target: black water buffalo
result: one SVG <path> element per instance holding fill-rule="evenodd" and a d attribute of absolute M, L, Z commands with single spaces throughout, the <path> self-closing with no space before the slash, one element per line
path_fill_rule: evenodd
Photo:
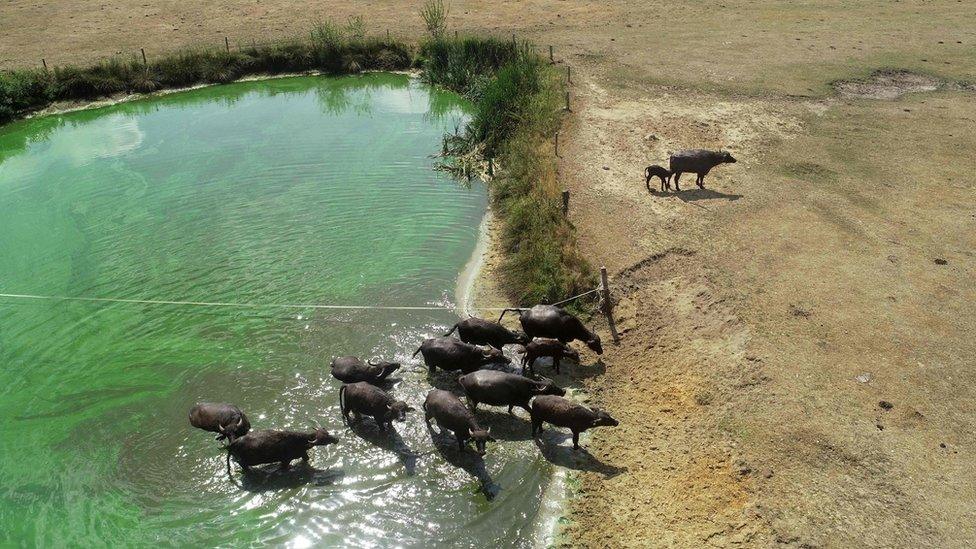
<path fill-rule="evenodd" d="M 453 371 L 459 370 L 469 373 L 489 364 L 496 363 L 509 363 L 510 361 L 499 349 L 488 347 L 480 347 L 476 345 L 466 343 L 450 337 L 438 337 L 425 340 L 413 355 L 414 358 L 418 353 L 422 353 L 425 363 L 432 373 L 436 367 L 446 370 Z"/>
<path fill-rule="evenodd" d="M 674 177 L 674 182 L 676 190 L 680 191 L 679 182 L 680 176 L 685 172 L 697 174 L 696 183 L 700 189 L 704 189 L 703 182 L 704 177 L 714 167 L 724 163 L 735 163 L 736 159 L 729 153 L 725 151 L 717 151 L 701 149 L 680 150 L 670 156 L 670 170 Z"/>
<path fill-rule="evenodd" d="M 218 433 L 216 440 L 222 440 L 226 438 L 232 441 L 238 437 L 245 435 L 249 431 L 251 426 L 245 414 L 237 406 L 226 403 L 198 403 L 189 410 L 189 423 L 194 427 L 208 431 Z"/>
<path fill-rule="evenodd" d="M 344 384 L 339 391 L 340 409 L 344 420 L 348 423 L 349 419 L 349 413 L 352 412 L 358 422 L 361 415 L 367 415 L 373 417 L 380 430 L 385 431 L 387 426 L 392 427 L 392 421 L 404 422 L 406 413 L 415 410 L 405 402 L 397 400 L 381 389 L 366 382 L 356 382 L 358 383 Z"/>
<path fill-rule="evenodd" d="M 602 354 L 603 350 L 601 340 L 599 336 L 585 327 L 583 323 L 576 317 L 560 307 L 549 305 L 537 305 L 527 309 L 506 309 L 499 318 L 499 323 L 506 312 L 513 311 L 519 313 L 521 326 L 529 338 L 553 338 L 565 343 L 577 340 L 583 341 L 589 348 L 598 354 Z"/>
<path fill-rule="evenodd" d="M 270 463 L 280 463 L 283 469 L 287 469 L 292 461 L 299 458 L 306 462 L 309 460 L 308 450 L 315 446 L 323 446 L 338 442 L 337 438 L 331 435 L 324 429 L 319 428 L 311 432 L 268 430 L 253 431 L 227 444 L 227 468 L 230 475 L 230 459 L 233 458 L 245 471 L 255 465 Z"/>
<path fill-rule="evenodd" d="M 514 406 L 518 406 L 531 413 L 529 402 L 532 397 L 540 395 L 565 395 L 565 390 L 557 386 L 550 380 L 535 380 L 515 374 L 492 370 L 480 370 L 459 377 L 458 380 L 473 411 L 480 402 L 495 406 L 508 406 L 508 410 L 511 414 Z"/>
<path fill-rule="evenodd" d="M 344 383 L 354 383 L 358 382 L 379 383 L 401 367 L 400 363 L 381 361 L 375 362 L 369 361 L 365 363 L 356 357 L 350 356 L 334 358 L 331 364 L 331 375 Z"/>
<path fill-rule="evenodd" d="M 556 339 L 546 338 L 537 338 L 529 342 L 525 347 L 525 353 L 522 360 L 523 373 L 527 370 L 531 372 L 535 372 L 533 368 L 535 360 L 541 357 L 552 357 L 556 374 L 560 373 L 560 361 L 565 357 L 578 362 L 580 358 L 578 352 L 567 345 Z"/>
<path fill-rule="evenodd" d="M 666 187 L 670 191 L 670 183 L 671 171 L 659 165 L 652 165 L 645 168 L 645 184 L 648 192 L 651 192 L 650 181 L 653 177 L 659 177 L 661 184 L 661 191 L 664 191 Z"/>
<path fill-rule="evenodd" d="M 455 324 L 443 337 L 450 336 L 456 329 L 460 338 L 463 342 L 480 345 L 489 345 L 500 350 L 505 344 L 524 344 L 529 341 L 528 337 L 523 333 L 512 331 L 497 323 L 475 317 L 471 317 Z"/>
<path fill-rule="evenodd" d="M 451 392 L 438 389 L 434 389 L 429 392 L 422 407 L 425 414 L 425 423 L 430 427 L 430 418 L 434 418 L 435 422 L 443 429 L 452 431 L 458 442 L 459 450 L 464 451 L 467 440 L 472 439 L 475 444 L 477 455 L 484 456 L 486 443 L 496 441 L 490 435 L 490 429 L 483 429 L 472 412 Z"/>
<path fill-rule="evenodd" d="M 533 435 L 543 432 L 543 422 L 547 422 L 557 426 L 569 428 L 573 434 L 574 449 L 579 449 L 579 434 L 593 427 L 602 426 L 618 426 L 619 422 L 604 411 L 597 408 L 589 409 L 559 396 L 540 396 L 533 399 L 531 407 L 532 427 Z"/>

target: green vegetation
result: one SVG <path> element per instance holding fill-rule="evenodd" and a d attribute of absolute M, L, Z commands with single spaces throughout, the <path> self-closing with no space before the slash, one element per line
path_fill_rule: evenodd
<path fill-rule="evenodd" d="M 475 115 L 463 135 L 451 140 L 448 152 L 463 158 L 478 156 L 496 159 L 500 169 L 490 184 L 493 206 L 503 224 L 501 239 L 505 257 L 500 276 L 510 297 L 520 304 L 553 302 L 592 288 L 596 277 L 577 249 L 574 229 L 561 213 L 561 194 L 557 183 L 553 136 L 559 127 L 564 86 L 563 77 L 526 44 L 489 38 L 468 38 L 450 39 L 434 36 L 420 49 L 424 78 L 432 84 L 444 86 L 467 95 L 476 103 Z"/>
<path fill-rule="evenodd" d="M 426 28 L 429 34 L 436 39 L 442 38 L 446 30 L 446 20 L 449 13 L 449 5 L 446 5 L 443 0 L 426 0 L 420 11 L 420 14 L 425 23 Z"/>
<path fill-rule="evenodd" d="M 562 215 L 552 138 L 560 123 L 564 83 L 561 76 L 527 44 L 493 38 L 448 38 L 444 24 L 449 8 L 440 0 L 429 0 L 421 11 L 431 35 L 416 51 L 400 42 L 366 36 L 362 18 L 351 18 L 346 26 L 328 22 L 317 25 L 308 37 L 268 45 L 244 47 L 236 51 L 214 50 L 181 51 L 144 63 L 141 58 L 114 58 L 89 67 L 58 67 L 51 71 L 28 70 L 0 73 L 0 124 L 58 101 L 94 99 L 120 93 L 143 93 L 198 84 L 229 82 L 250 74 L 276 74 L 314 70 L 332 74 L 347 74 L 370 70 L 400 70 L 420 65 L 426 82 L 462 93 L 477 104 L 473 119 L 461 135 L 450 137 L 446 152 L 461 160 L 459 172 L 468 174 L 490 157 L 499 168 L 490 185 L 492 202 L 504 228 L 500 239 L 506 254 L 500 275 L 511 298 L 520 304 L 554 302 L 594 287 L 595 276 L 577 250 L 574 228 Z"/>
<path fill-rule="evenodd" d="M 60 66 L 51 71 L 25 70 L 0 73 L 0 125 L 27 112 L 44 108 L 55 101 L 94 99 L 120 93 L 145 93 L 167 88 L 182 87 L 205 83 L 225 83 L 253 74 L 276 74 L 314 70 L 334 74 L 356 73 L 365 70 L 401 70 L 410 68 L 413 58 L 409 46 L 393 40 L 366 37 L 362 18 L 352 18 L 345 27 L 329 22 L 318 24 L 307 39 L 285 41 L 269 45 L 242 47 L 239 51 L 211 50 L 181 51 L 144 63 L 141 58 L 113 58 L 89 67 Z"/>

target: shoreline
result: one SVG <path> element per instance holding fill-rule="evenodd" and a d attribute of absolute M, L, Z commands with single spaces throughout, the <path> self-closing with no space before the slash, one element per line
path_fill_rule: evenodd
<path fill-rule="evenodd" d="M 288 78 L 317 76 L 330 77 L 347 77 L 379 73 L 405 75 L 411 78 L 420 78 L 421 71 L 417 70 L 398 71 L 394 70 L 366 70 L 361 72 L 339 75 L 334 75 L 319 71 L 311 71 L 291 73 L 250 75 L 228 82 L 204 83 L 188 86 L 165 89 L 148 93 L 140 93 L 116 94 L 98 99 L 54 102 L 42 109 L 26 113 L 21 117 L 0 125 L 1 127 L 20 121 L 49 116 L 102 108 L 145 99 L 149 99 L 216 86 Z"/>
<path fill-rule="evenodd" d="M 456 291 L 456 309 L 459 316 L 474 315 L 484 309 L 496 307 L 505 302 L 503 293 L 496 282 L 497 260 L 500 256 L 497 247 L 498 220 L 489 204 L 478 230 L 478 239 L 469 260 L 459 275 Z M 558 545 L 564 537 L 564 519 L 570 519 L 570 470 L 548 462 L 551 473 L 542 493 L 531 537 L 532 548 L 544 548 Z M 572 394 L 579 394 L 581 390 L 571 390 Z"/>

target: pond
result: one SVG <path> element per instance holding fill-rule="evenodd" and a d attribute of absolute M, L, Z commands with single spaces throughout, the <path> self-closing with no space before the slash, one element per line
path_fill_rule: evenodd
<path fill-rule="evenodd" d="M 380 356 L 405 363 L 392 392 L 418 408 L 432 383 L 451 384 L 446 376 L 431 380 L 410 355 L 425 337 L 443 332 L 458 319 L 451 307 L 459 273 L 472 254 L 487 201 L 483 185 L 463 186 L 432 169 L 443 133 L 465 122 L 467 105 L 455 95 L 431 89 L 406 76 L 375 74 L 344 78 L 301 77 L 237 83 L 19 122 L 0 128 L 0 293 L 152 300 L 266 304 L 447 305 L 439 311 L 275 309 L 0 298 L 0 544 L 73 545 L 397 545 L 530 546 L 552 469 L 531 441 L 524 411 L 510 417 L 503 408 L 478 412 L 498 440 L 482 461 L 455 451 L 451 436 L 431 438 L 418 411 L 397 427 L 395 437 L 381 436 L 369 420 L 352 430 L 340 422 L 336 383 L 327 368 L 333 355 Z M 329 429 L 341 438 L 339 445 L 313 449 L 311 467 L 279 472 L 276 466 L 228 479 L 221 445 L 210 434 L 190 428 L 186 412 L 197 401 L 232 401 L 247 411 L 254 428 Z"/>

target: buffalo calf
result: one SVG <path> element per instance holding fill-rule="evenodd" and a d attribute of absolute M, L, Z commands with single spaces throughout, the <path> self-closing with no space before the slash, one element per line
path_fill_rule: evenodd
<path fill-rule="evenodd" d="M 645 184 L 648 191 L 651 193 L 650 182 L 653 177 L 658 177 L 660 180 L 662 193 L 666 188 L 670 191 L 670 183 L 671 171 L 659 165 L 652 165 L 645 168 Z"/>
<path fill-rule="evenodd" d="M 580 358 L 578 352 L 558 340 L 549 338 L 537 338 L 529 342 L 525 347 L 525 353 L 522 360 L 523 373 L 527 370 L 534 373 L 534 363 L 536 359 L 543 357 L 552 357 L 556 374 L 560 373 L 560 363 L 563 358 L 570 358 L 578 363 Z"/>
<path fill-rule="evenodd" d="M 532 425 L 532 434 L 542 433 L 544 421 L 557 426 L 569 428 L 572 432 L 574 449 L 579 449 L 579 434 L 593 427 L 602 426 L 618 426 L 619 422 L 613 418 L 607 413 L 597 408 L 589 409 L 559 396 L 540 396 L 533 399 L 531 407 Z"/>

